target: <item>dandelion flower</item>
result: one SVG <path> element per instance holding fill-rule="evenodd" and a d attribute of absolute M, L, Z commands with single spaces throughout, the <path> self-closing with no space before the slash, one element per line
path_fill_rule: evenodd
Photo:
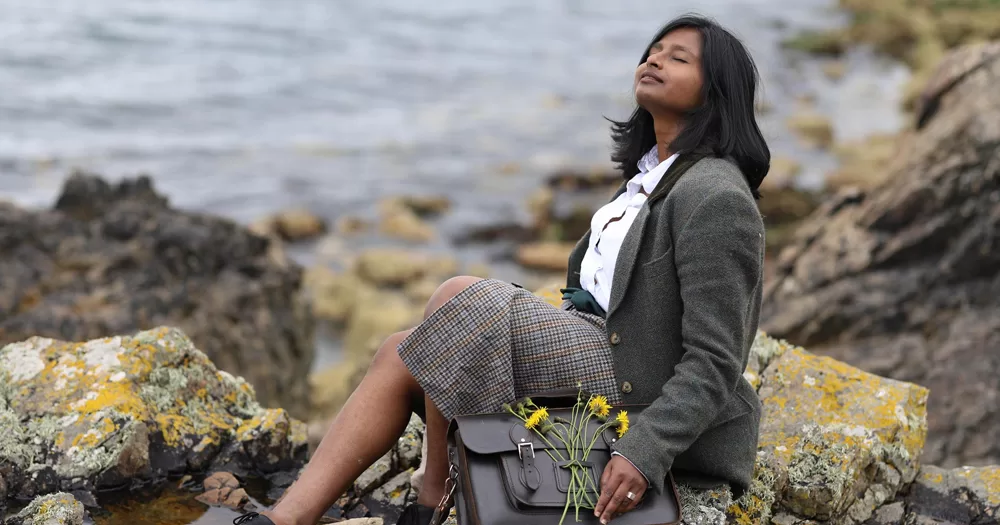
<path fill-rule="evenodd" d="M 629 429 L 629 419 L 626 411 L 620 411 L 616 418 L 617 424 L 617 434 L 620 439 Z"/>
<path fill-rule="evenodd" d="M 589 408 L 592 413 L 599 416 L 606 416 L 609 414 L 611 407 L 604 395 L 595 395 L 590 401 Z"/>
<path fill-rule="evenodd" d="M 525 427 L 528 429 L 532 429 L 539 425 L 542 422 L 548 419 L 549 414 L 546 407 L 540 407 L 531 414 L 528 418 L 525 423 Z"/>

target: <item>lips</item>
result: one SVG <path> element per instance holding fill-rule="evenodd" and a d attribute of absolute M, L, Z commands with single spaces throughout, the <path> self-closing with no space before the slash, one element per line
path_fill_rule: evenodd
<path fill-rule="evenodd" d="M 641 74 L 640 78 L 640 82 L 645 81 L 651 81 L 659 83 L 663 83 L 662 78 L 652 70 L 647 70 Z"/>

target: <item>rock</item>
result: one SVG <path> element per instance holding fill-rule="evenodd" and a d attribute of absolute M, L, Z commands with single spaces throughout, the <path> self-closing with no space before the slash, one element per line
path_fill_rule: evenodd
<path fill-rule="evenodd" d="M 408 207 L 397 200 L 387 200 L 380 203 L 380 232 L 389 237 L 415 243 L 424 243 L 432 241 L 437 237 L 433 229 Z"/>
<path fill-rule="evenodd" d="M 867 525 L 902 525 L 905 514 L 905 508 L 902 502 L 895 502 L 884 506 L 877 509 L 873 517 L 864 523 Z"/>
<path fill-rule="evenodd" d="M 935 394 L 928 417 L 929 434 L 922 461 L 944 467 L 1000 463 L 1000 383 L 1000 362 L 993 357 L 1000 346 L 1000 176 L 1000 91 L 993 88 L 1000 71 L 1000 60 L 995 60 L 970 73 L 940 96 L 936 113 L 918 130 L 900 140 L 898 159 L 880 187 L 825 203 L 799 228 L 792 243 L 779 255 L 774 276 L 765 286 L 760 325 L 769 333 L 807 345 L 822 353 L 878 374 L 927 386 Z"/>
<path fill-rule="evenodd" d="M 616 188 L 623 182 L 622 176 L 617 170 L 611 170 L 601 166 L 585 171 L 578 171 L 570 169 L 559 170 L 546 177 L 546 183 L 550 188 L 562 191 L 575 191 L 596 189 L 605 190 L 610 187 Z"/>
<path fill-rule="evenodd" d="M 6 516 L 7 496 L 7 487 L 2 473 L 0 473 L 0 523 L 2 523 Z"/>
<path fill-rule="evenodd" d="M 359 304 L 349 319 L 343 341 L 344 354 L 350 359 L 356 359 L 363 362 L 370 360 L 386 338 L 393 334 L 416 326 L 423 317 L 424 305 L 415 305 L 399 294 L 389 292 L 385 292 L 367 302 Z"/>
<path fill-rule="evenodd" d="M 314 420 L 309 424 L 308 435 L 310 446 L 314 448 L 325 435 L 329 423 L 360 383 L 368 369 L 370 358 L 366 359 L 359 358 L 355 359 L 348 358 L 343 361 L 311 375 L 309 380 L 314 392 Z"/>
<path fill-rule="evenodd" d="M 300 209 L 294 209 L 279 212 L 262 220 L 250 225 L 250 230 L 262 236 L 276 235 L 284 240 L 293 242 L 317 237 L 326 232 L 327 226 L 325 220 L 308 210 Z"/>
<path fill-rule="evenodd" d="M 555 282 L 539 287 L 533 291 L 534 295 L 544 300 L 553 306 L 560 307 L 563 301 L 560 289 L 565 287 L 565 283 L 561 282 Z"/>
<path fill-rule="evenodd" d="M 337 522 L 341 525 L 383 525 L 384 522 L 382 518 L 358 518 Z"/>
<path fill-rule="evenodd" d="M 412 415 L 410 420 L 399 439 L 395 448 L 396 468 L 404 470 L 418 467 L 423 453 L 422 450 L 423 438 L 425 426 L 423 422 L 416 414 Z"/>
<path fill-rule="evenodd" d="M 847 69 L 846 64 L 843 60 L 831 60 L 823 63 L 821 66 L 822 71 L 827 78 L 833 81 L 840 80 L 845 74 Z"/>
<path fill-rule="evenodd" d="M 906 509 L 906 519 L 895 522 L 911 525 L 928 525 L 946 523 L 965 525 L 995 523 L 1000 519 L 1000 466 L 977 468 L 964 467 L 949 470 L 928 466 L 922 469 L 905 499 Z"/>
<path fill-rule="evenodd" d="M 349 216 L 343 216 L 338 219 L 335 224 L 335 231 L 339 234 L 347 236 L 355 235 L 366 232 L 369 227 L 368 223 L 359 217 Z"/>
<path fill-rule="evenodd" d="M 56 490 L 102 490 L 159 480 L 168 475 L 219 467 L 239 473 L 266 473 L 294 467 L 304 462 L 306 450 L 305 425 L 289 418 L 283 409 L 263 409 L 254 398 L 254 390 L 246 381 L 219 370 L 179 329 L 158 328 L 131 336 L 118 336 L 76 344 L 36 337 L 0 348 L 0 399 L 7 400 L 0 408 L 0 455 L 10 469 L 4 476 L 16 492 L 10 496 L 25 499 Z"/>
<path fill-rule="evenodd" d="M 454 258 L 446 256 L 433 256 L 405 250 L 389 248 L 374 248 L 360 254 L 355 263 L 352 273 L 357 276 L 379 287 L 400 287 L 406 284 L 428 276 L 443 277 L 442 281 L 447 278 L 454 276 L 457 272 L 458 264 Z"/>
<path fill-rule="evenodd" d="M 568 266 L 569 255 L 576 243 L 558 242 L 539 242 L 526 244 L 519 246 L 515 257 L 518 263 L 528 268 L 559 272 L 565 272 Z"/>
<path fill-rule="evenodd" d="M 491 267 L 484 263 L 473 263 L 466 266 L 463 273 L 465 275 L 478 277 L 486 279 L 491 277 L 492 271 Z"/>
<path fill-rule="evenodd" d="M 245 377 L 255 386 L 262 404 L 283 407 L 298 415 L 308 411 L 308 390 L 301 380 L 311 367 L 314 351 L 313 322 L 307 300 L 300 291 L 301 270 L 293 264 L 283 265 L 272 259 L 271 243 L 229 220 L 171 209 L 145 176 L 111 184 L 95 176 L 77 173 L 67 180 L 54 210 L 29 211 L 0 203 L 0 341 L 1 345 L 37 336 L 82 341 L 167 325 L 180 327 L 222 369 Z"/>
<path fill-rule="evenodd" d="M 771 158 L 770 168 L 766 176 L 761 183 L 761 190 L 768 193 L 793 187 L 797 178 L 801 172 L 801 163 L 795 160 L 785 157 L 777 156 Z"/>
<path fill-rule="evenodd" d="M 213 506 L 224 506 L 233 509 L 240 509 L 249 501 L 249 497 L 244 489 L 240 488 L 239 482 L 230 472 L 214 472 L 203 481 L 205 492 L 196 497 L 197 501 Z"/>
<path fill-rule="evenodd" d="M 357 495 L 362 496 L 366 496 L 388 481 L 393 476 L 394 458 L 394 451 L 390 451 L 385 454 L 378 460 L 361 474 L 354 482 L 354 490 Z"/>
<path fill-rule="evenodd" d="M 37 497 L 17 515 L 9 518 L 3 523 L 7 525 L 83 525 L 85 514 L 83 505 L 74 499 L 72 495 L 64 492 L 60 492 Z"/>
<path fill-rule="evenodd" d="M 419 217 L 430 217 L 440 215 L 448 211 L 451 207 L 451 200 L 446 196 L 404 196 L 396 198 L 399 203 L 409 209 Z"/>
<path fill-rule="evenodd" d="M 410 491 L 410 477 L 413 469 L 399 473 L 383 485 L 374 490 L 369 496 L 361 498 L 374 515 L 380 516 L 392 523 L 396 522 L 400 516 L 403 507 L 407 504 Z"/>
<path fill-rule="evenodd" d="M 801 141 L 806 145 L 813 148 L 826 149 L 832 145 L 834 137 L 832 123 L 828 117 L 812 111 L 804 111 L 791 116 L 786 122 L 789 128 L 798 135 Z"/>
<path fill-rule="evenodd" d="M 887 175 L 891 170 L 890 166 L 894 159 L 897 149 L 898 135 L 875 135 L 859 141 L 854 141 L 835 145 L 834 150 L 840 164 L 836 170 L 826 175 L 824 182 L 826 191 L 834 191 L 851 186 L 855 186 L 865 190 L 873 189 L 884 182 Z"/>
<path fill-rule="evenodd" d="M 426 278 L 408 283 L 405 287 L 404 292 L 406 296 L 412 303 L 420 305 L 426 305 L 430 299 L 443 282 L 439 279 L 433 278 Z"/>
<path fill-rule="evenodd" d="M 730 509 L 729 514 L 758 520 L 768 498 L 778 503 L 780 512 L 802 519 L 831 520 L 840 523 L 860 523 L 869 518 L 877 507 L 890 500 L 916 475 L 926 430 L 925 421 L 927 390 L 916 385 L 881 378 L 825 357 L 818 356 L 760 334 L 755 342 L 746 375 L 751 384 L 757 385 L 763 409 L 760 431 L 756 487 Z"/>
<path fill-rule="evenodd" d="M 312 300 L 313 312 L 318 318 L 328 320 L 340 324 L 346 324 L 359 304 L 363 304 L 372 300 L 377 296 L 378 292 L 375 286 L 350 274 L 336 273 L 326 267 L 319 266 L 308 269 L 305 275 L 304 285 Z"/>

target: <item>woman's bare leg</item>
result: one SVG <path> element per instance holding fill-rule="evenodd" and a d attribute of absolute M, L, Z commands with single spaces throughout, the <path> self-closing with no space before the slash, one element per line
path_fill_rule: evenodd
<path fill-rule="evenodd" d="M 410 331 L 391 335 L 378 351 L 364 379 L 335 418 L 301 476 L 288 490 L 272 511 L 263 513 L 278 525 L 312 525 L 347 489 L 354 480 L 396 443 L 410 418 L 413 396 L 425 396 L 426 427 L 425 434 L 428 445 L 423 485 L 418 500 L 426 506 L 436 506 L 442 497 L 448 470 L 446 435 L 448 422 L 425 394 L 398 355 L 397 348 Z M 424 315 L 425 319 L 449 300 L 480 278 L 463 276 L 450 279 L 440 286 L 429 301 Z"/>
<path fill-rule="evenodd" d="M 397 441 L 409 420 L 414 396 L 424 396 L 422 390 L 398 355 L 396 348 L 410 331 L 391 335 L 378 350 L 364 378 L 332 422 L 325 435 L 299 478 L 288 490 L 272 511 L 263 512 L 278 525 L 312 525 L 349 487 L 360 474 L 389 450 Z"/>
<path fill-rule="evenodd" d="M 430 399 L 425 398 L 425 418 L 426 426 L 424 439 L 428 442 L 427 455 L 423 459 L 425 470 L 423 482 L 418 498 L 418 503 L 429 506 L 437 506 L 444 493 L 445 484 L 448 474 L 449 465 L 447 455 L 447 429 L 449 423 Z M 449 300 L 467 287 L 482 279 L 475 277 L 462 276 L 450 279 L 441 285 L 432 296 L 429 301 L 424 315 L 425 319 Z"/>
<path fill-rule="evenodd" d="M 424 438 L 428 444 L 426 457 L 422 458 L 425 470 L 423 483 L 417 499 L 420 504 L 433 507 L 437 506 L 444 494 L 445 484 L 448 474 L 449 465 L 447 455 L 447 434 L 448 422 L 431 400 L 426 397 L 425 402 L 426 417 L 426 426 Z"/>

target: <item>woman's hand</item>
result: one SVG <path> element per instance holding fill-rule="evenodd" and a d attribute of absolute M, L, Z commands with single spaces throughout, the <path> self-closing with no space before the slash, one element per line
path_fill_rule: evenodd
<path fill-rule="evenodd" d="M 605 468 L 600 481 L 601 493 L 595 508 L 595 516 L 600 517 L 601 524 L 606 524 L 615 516 L 632 510 L 642 497 L 648 487 L 648 483 L 642 473 L 633 466 L 631 462 L 619 455 L 614 455 Z M 632 499 L 627 498 L 629 491 L 634 495 Z"/>

